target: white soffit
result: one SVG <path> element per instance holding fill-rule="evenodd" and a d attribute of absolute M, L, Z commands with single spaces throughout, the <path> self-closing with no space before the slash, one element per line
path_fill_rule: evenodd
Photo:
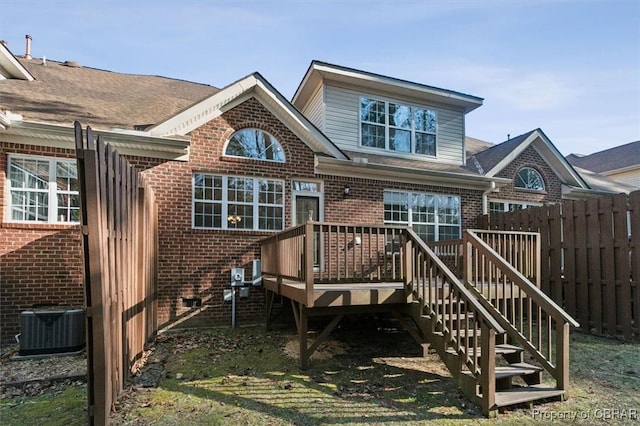
<path fill-rule="evenodd" d="M 284 123 L 306 144 L 315 152 L 321 152 L 334 157 L 344 159 L 348 158 L 329 139 L 312 124 L 262 77 L 258 73 L 254 73 L 224 88 L 210 97 L 186 109 L 169 119 L 149 129 L 151 135 L 185 135 L 243 102 L 254 97 L 276 117 Z"/>

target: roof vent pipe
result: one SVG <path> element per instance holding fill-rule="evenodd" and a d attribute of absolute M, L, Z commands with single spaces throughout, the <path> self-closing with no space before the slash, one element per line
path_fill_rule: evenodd
<path fill-rule="evenodd" d="M 29 60 L 32 59 L 31 54 L 31 44 L 32 38 L 31 36 L 27 34 L 25 37 L 26 39 L 26 44 L 25 59 Z"/>

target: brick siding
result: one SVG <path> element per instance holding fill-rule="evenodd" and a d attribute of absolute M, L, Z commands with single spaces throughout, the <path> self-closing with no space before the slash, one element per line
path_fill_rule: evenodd
<path fill-rule="evenodd" d="M 501 188 L 499 193 L 490 194 L 489 200 L 496 200 L 518 201 L 534 203 L 549 203 L 560 202 L 562 199 L 562 183 L 551 167 L 546 163 L 534 147 L 530 145 L 497 175 L 501 177 L 515 180 L 516 173 L 523 167 L 530 167 L 538 171 L 541 175 L 544 181 L 545 191 L 534 191 L 515 187 L 513 182 L 509 187 Z"/>
<path fill-rule="evenodd" d="M 129 157 L 130 162 L 142 170 L 154 189 L 159 205 L 158 306 L 159 324 L 185 326 L 222 325 L 231 323 L 231 304 L 223 302 L 223 291 L 229 288 L 231 268 L 244 266 L 249 277 L 251 261 L 260 257 L 259 240 L 272 234 L 268 232 L 191 229 L 192 175 L 199 172 L 285 180 L 285 227 L 291 226 L 291 189 L 293 180 L 322 180 L 324 185 L 324 217 L 327 222 L 362 223 L 379 224 L 383 222 L 383 195 L 385 189 L 457 195 L 461 197 L 463 228 L 474 227 L 482 206 L 482 191 L 454 189 L 446 187 L 389 182 L 351 177 L 320 176 L 314 175 L 314 153 L 256 99 L 250 99 L 192 131 L 189 162 L 160 160 L 146 157 Z M 2 322 L 2 339 L 6 340 L 19 332 L 19 313 L 37 303 L 83 304 L 81 237 L 77 227 L 69 226 L 9 224 L 3 220 L 0 230 L 0 240 L 4 242 L 0 251 L 0 318 Z M 223 150 L 226 142 L 235 131 L 250 127 L 263 129 L 280 141 L 286 157 L 286 163 L 223 157 Z M 501 176 L 512 178 L 522 165 L 534 166 L 544 176 L 547 194 L 532 194 L 511 188 L 505 189 L 495 198 L 532 201 L 561 200 L 560 182 L 531 146 L 502 172 Z M 252 288 L 248 299 L 237 299 L 237 320 L 239 324 L 263 321 L 264 295 L 262 288 Z M 7 173 L 7 153 L 17 153 L 71 158 L 74 151 L 3 143 L 0 147 L 0 171 Z M 184 298 L 200 298 L 204 304 L 198 308 L 184 306 Z M 3 179 L 0 183 L 0 207 L 4 214 L 5 190 Z M 344 184 L 350 185 L 350 197 L 343 198 Z"/>

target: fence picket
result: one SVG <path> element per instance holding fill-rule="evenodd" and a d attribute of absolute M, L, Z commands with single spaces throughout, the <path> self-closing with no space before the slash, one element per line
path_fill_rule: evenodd
<path fill-rule="evenodd" d="M 640 341 L 640 217 L 640 190 L 632 193 L 584 200 L 565 201 L 561 205 L 535 207 L 519 212 L 494 213 L 480 217 L 477 222 L 480 227 L 491 230 L 524 230 L 541 233 L 541 289 L 579 321 L 583 330 L 623 337 Z"/>
<path fill-rule="evenodd" d="M 156 334 L 157 327 L 157 209 L 152 189 L 131 165 L 99 137 L 95 142 L 92 130 L 87 128 L 85 141 L 81 125 L 77 121 L 74 125 L 80 191 L 85 273 L 85 297 L 87 309 L 88 359 L 88 408 L 89 424 L 108 424 L 110 411 L 130 374 L 134 363 L 142 354 L 145 342 Z"/>

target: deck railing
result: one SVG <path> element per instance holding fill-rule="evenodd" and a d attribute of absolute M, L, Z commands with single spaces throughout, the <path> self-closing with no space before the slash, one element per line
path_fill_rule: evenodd
<path fill-rule="evenodd" d="M 268 238 L 262 241 L 262 266 L 264 275 L 275 277 L 278 282 L 287 279 L 305 283 L 307 307 L 312 309 L 314 285 L 318 283 L 334 283 L 403 282 L 409 299 L 417 302 L 419 319 L 430 328 L 429 333 L 439 333 L 444 339 L 441 356 L 445 356 L 444 350 L 453 350 L 458 356 L 458 373 L 465 367 L 475 376 L 482 388 L 482 405 L 486 412 L 495 406 L 495 356 L 496 334 L 503 334 L 505 330 L 428 245 L 411 228 L 391 226 L 369 225 L 349 225 L 313 222 L 298 226 Z M 455 243 L 440 243 L 435 249 L 439 254 L 459 257 L 461 240 Z"/>
<path fill-rule="evenodd" d="M 534 283 L 525 274 L 530 273 L 534 280 L 539 279 L 539 266 L 535 265 L 539 257 L 523 254 L 527 250 L 540 252 L 533 233 L 519 232 L 497 233 L 467 230 L 464 235 L 465 283 L 472 288 L 484 306 L 499 313 L 495 316 L 500 324 L 513 339 L 533 356 L 556 380 L 556 387 L 563 390 L 568 388 L 569 362 L 569 326 L 578 327 L 578 323 L 565 312 L 539 289 L 539 281 Z M 518 268 L 511 265 L 508 260 L 514 262 Z"/>
<path fill-rule="evenodd" d="M 481 404 L 484 412 L 489 412 L 495 406 L 495 375 L 496 357 L 495 353 L 496 335 L 506 332 L 501 326 L 427 244 L 412 229 L 407 229 L 406 251 L 411 254 L 407 257 L 409 264 L 407 270 L 411 272 L 407 280 L 421 306 L 421 311 L 430 317 L 435 331 L 443 333 L 446 343 L 444 347 L 454 350 L 458 356 L 459 372 L 465 365 L 478 380 L 482 390 L 482 399 Z M 455 243 L 439 245 L 435 248 L 443 254 L 456 255 L 460 244 Z"/>

